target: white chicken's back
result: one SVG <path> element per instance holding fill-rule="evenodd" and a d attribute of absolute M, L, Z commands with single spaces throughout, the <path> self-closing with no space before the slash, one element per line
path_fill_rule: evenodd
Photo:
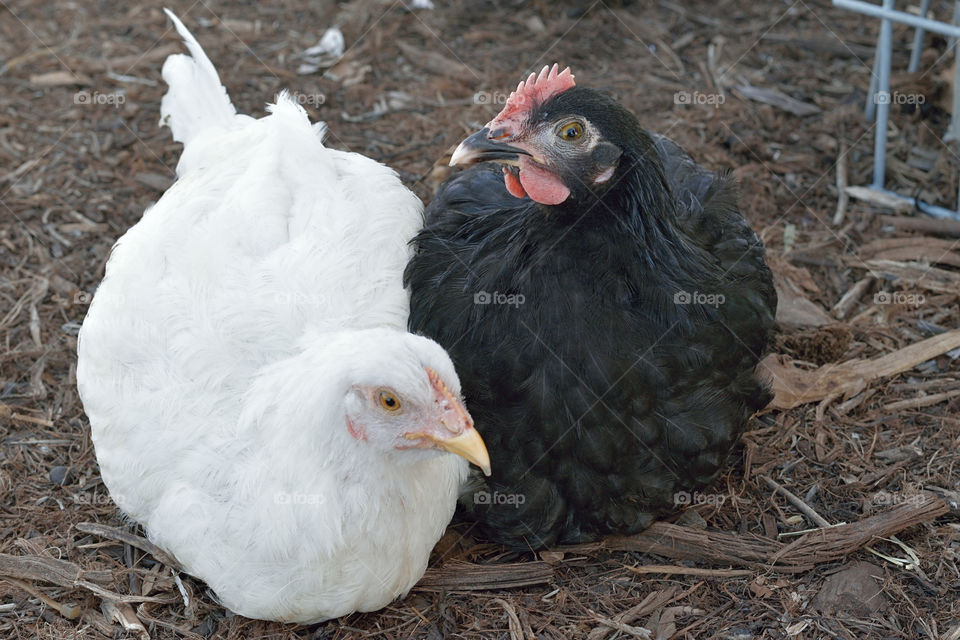
<path fill-rule="evenodd" d="M 380 607 L 409 590 L 425 569 L 428 554 L 452 516 L 459 484 L 466 475 L 466 461 L 449 454 L 423 457 L 402 465 L 379 459 L 344 427 L 341 402 L 344 363 L 390 374 L 371 345 L 383 344 L 417 362 L 426 358 L 444 379 L 458 382 L 447 355 L 433 342 L 404 334 L 411 345 L 396 344 L 407 323 L 408 297 L 400 282 L 411 239 L 422 223 L 420 202 L 389 169 L 365 157 L 323 147 L 321 126 L 311 125 L 304 111 L 283 94 L 264 119 L 254 120 L 221 105 L 211 118 L 179 118 L 176 109 L 189 109 L 191 94 L 228 98 L 217 81 L 183 56 L 163 70 L 173 97 L 164 100 L 164 119 L 187 141 L 174 186 L 116 243 L 79 337 L 78 385 L 91 427 L 104 481 L 119 507 L 145 527 L 150 538 L 211 585 L 226 606 L 247 616 L 307 622 Z"/>

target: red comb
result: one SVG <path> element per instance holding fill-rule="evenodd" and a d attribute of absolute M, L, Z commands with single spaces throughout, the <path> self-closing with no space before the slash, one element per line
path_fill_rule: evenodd
<path fill-rule="evenodd" d="M 575 86 L 574 77 L 569 68 L 559 71 L 558 65 L 554 64 L 552 68 L 545 65 L 538 76 L 532 72 L 526 80 L 519 83 L 515 91 L 511 92 L 502 111 L 491 121 L 486 125 L 492 130 L 512 125 L 519 126 L 525 117 L 535 105 L 541 104 L 555 95 Z"/>

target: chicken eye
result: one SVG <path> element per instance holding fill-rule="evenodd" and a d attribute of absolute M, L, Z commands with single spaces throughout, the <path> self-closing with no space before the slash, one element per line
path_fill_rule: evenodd
<path fill-rule="evenodd" d="M 379 404 L 381 408 L 389 412 L 394 412 L 400 410 L 401 404 L 396 395 L 392 391 L 383 390 L 379 392 Z"/>
<path fill-rule="evenodd" d="M 570 122 L 560 127 L 559 134 L 562 139 L 570 141 L 578 139 L 583 134 L 583 128 L 581 124 L 577 122 Z"/>

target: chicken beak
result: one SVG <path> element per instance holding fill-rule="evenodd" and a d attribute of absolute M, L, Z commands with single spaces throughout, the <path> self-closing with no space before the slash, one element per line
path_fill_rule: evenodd
<path fill-rule="evenodd" d="M 438 448 L 456 454 L 479 467 L 489 477 L 491 473 L 490 458 L 484 442 L 475 428 L 469 426 L 461 434 L 451 437 L 439 437 L 433 434 L 426 436 Z"/>
<path fill-rule="evenodd" d="M 465 139 L 458 146 L 451 157 L 449 165 L 466 167 L 479 162 L 488 161 L 498 161 L 503 164 L 518 165 L 518 155 L 530 155 L 526 150 L 506 144 L 490 137 L 490 129 L 486 127 Z"/>

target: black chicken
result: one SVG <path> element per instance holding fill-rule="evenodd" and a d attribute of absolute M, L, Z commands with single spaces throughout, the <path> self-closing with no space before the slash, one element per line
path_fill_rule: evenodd
<path fill-rule="evenodd" d="M 774 323 L 776 297 L 763 246 L 738 209 L 734 180 L 702 169 L 669 139 L 643 131 L 634 115 L 601 92 L 574 87 L 573 76 L 554 67 L 520 84 L 496 119 L 461 143 L 450 162 L 454 165 L 481 163 L 449 178 L 426 211 L 426 226 L 416 238 L 417 251 L 404 274 L 411 293 L 410 329 L 435 339 L 449 351 L 462 381 L 465 398 L 495 462 L 488 485 L 465 500 L 492 538 L 523 548 L 588 541 L 606 533 L 637 533 L 677 504 L 678 497 L 712 482 L 752 414 L 766 405 L 772 396 L 754 372 Z"/>

